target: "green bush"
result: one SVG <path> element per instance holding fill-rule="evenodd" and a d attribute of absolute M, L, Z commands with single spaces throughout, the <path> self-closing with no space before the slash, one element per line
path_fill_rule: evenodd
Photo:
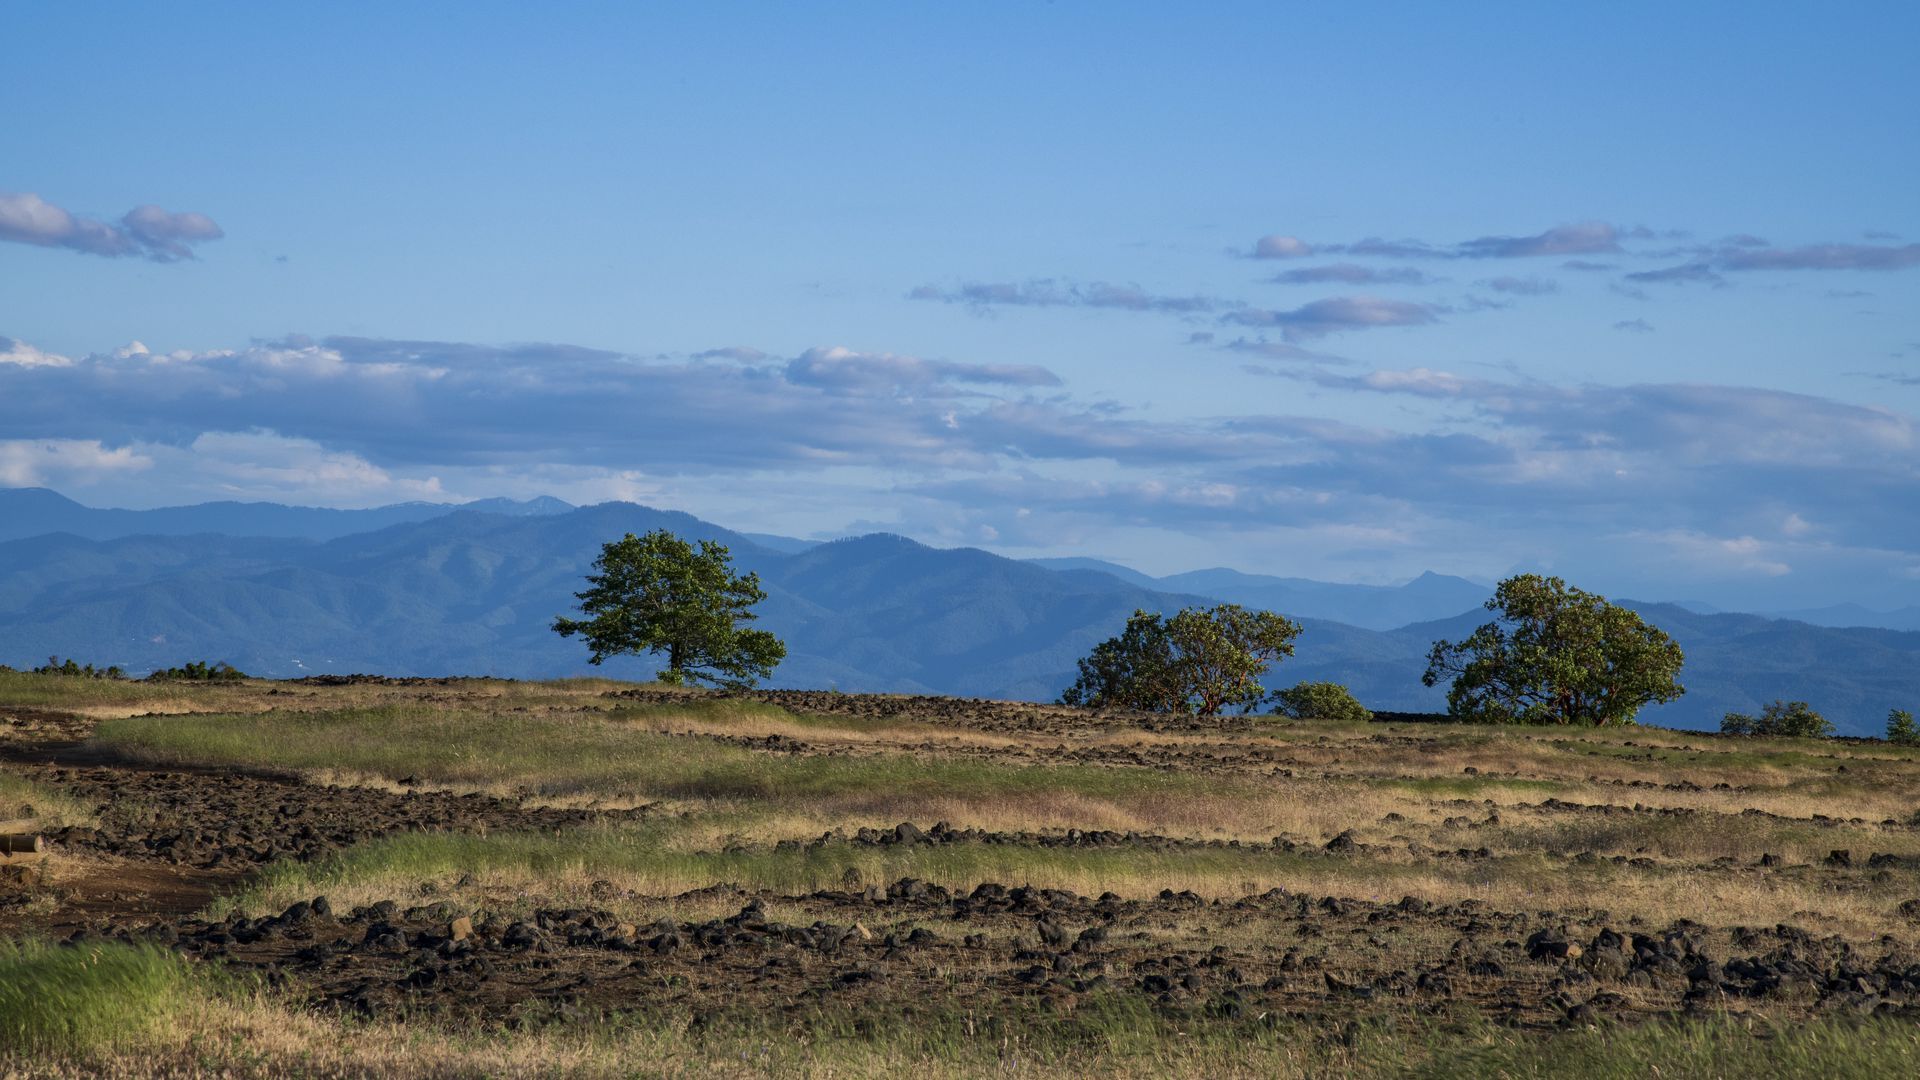
<path fill-rule="evenodd" d="M 157 671 L 148 676 L 148 681 L 176 681 L 217 682 L 240 681 L 246 679 L 247 675 L 226 662 L 210 663 L 203 661 L 191 661 L 181 667 L 175 667 Z"/>
<path fill-rule="evenodd" d="M 1920 745 L 1920 725 L 1916 725 L 1915 719 L 1911 711 L 1895 709 L 1889 712 L 1886 728 L 1886 738 L 1888 742 L 1898 745 Z"/>
<path fill-rule="evenodd" d="M 96 667 L 90 663 L 82 665 L 70 658 L 63 661 L 58 655 L 49 657 L 48 664 L 32 669 L 31 674 L 116 680 L 125 679 L 125 674 L 119 666 Z"/>
<path fill-rule="evenodd" d="M 1721 725 L 1721 732 L 1725 734 L 1751 736 L 1816 738 L 1830 736 L 1834 731 L 1834 726 L 1804 701 L 1787 702 L 1776 700 L 1765 707 L 1759 717 L 1733 712 L 1726 713 Z"/>
<path fill-rule="evenodd" d="M 1331 682 L 1302 682 L 1292 687 L 1276 691 L 1271 699 L 1280 714 L 1296 719 L 1313 719 L 1364 722 L 1372 719 L 1373 713 L 1363 706 L 1344 685 Z"/>

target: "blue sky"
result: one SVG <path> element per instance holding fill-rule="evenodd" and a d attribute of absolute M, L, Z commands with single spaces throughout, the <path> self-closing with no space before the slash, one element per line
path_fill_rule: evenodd
<path fill-rule="evenodd" d="M 0 169 L 0 484 L 46 484 L 93 505 L 143 506 L 231 497 L 343 505 L 551 493 L 577 502 L 629 497 L 752 529 L 822 536 L 877 529 L 1019 555 L 1089 553 L 1163 573 L 1208 565 L 1341 580 L 1395 581 L 1429 568 L 1487 578 L 1547 568 L 1603 592 L 1756 607 L 1920 602 L 1920 78 L 1910 61 L 1920 16 L 1913 4 L 1162 6 L 1061 3 L 963 6 L 623 5 L 15 6 Z"/>

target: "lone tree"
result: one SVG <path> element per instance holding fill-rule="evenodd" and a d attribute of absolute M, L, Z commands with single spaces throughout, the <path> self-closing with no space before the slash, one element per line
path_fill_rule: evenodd
<path fill-rule="evenodd" d="M 1684 661 L 1681 649 L 1667 634 L 1643 621 L 1637 613 L 1565 584 L 1561 578 L 1527 574 L 1503 580 L 1485 607 L 1501 614 L 1461 642 L 1436 641 L 1422 682 L 1430 687 L 1449 676 L 1448 710 L 1457 717 L 1475 722 L 1550 724 L 1630 724 L 1642 706 L 1676 700 L 1685 690 L 1674 680 Z"/>
<path fill-rule="evenodd" d="M 1913 714 L 1910 710 L 1892 709 L 1888 715 L 1886 729 L 1886 741 L 1898 745 L 1911 745 L 1920 744 L 1920 725 L 1917 725 Z"/>
<path fill-rule="evenodd" d="M 565 638 L 580 633 L 592 649 L 591 664 L 599 665 L 611 655 L 665 653 L 668 663 L 658 678 L 672 685 L 701 679 L 731 688 L 745 687 L 770 674 L 786 654 L 785 645 L 769 632 L 741 627 L 756 617 L 748 608 L 766 599 L 756 574 L 732 575 L 728 548 L 711 540 L 700 540 L 699 549 L 664 529 L 639 537 L 629 534 L 604 546 L 587 578 L 590 588 L 575 595 L 588 619 L 556 618 L 552 628 Z"/>
<path fill-rule="evenodd" d="M 1291 655 L 1300 627 L 1286 618 L 1266 611 L 1250 611 L 1231 603 L 1209 609 L 1185 608 L 1170 618 L 1142 610 L 1136 611 L 1121 634 L 1102 643 L 1078 663 L 1080 677 L 1061 696 L 1061 704 L 1212 716 L 1232 705 L 1249 711 L 1267 695 L 1259 680 L 1273 661 Z"/>

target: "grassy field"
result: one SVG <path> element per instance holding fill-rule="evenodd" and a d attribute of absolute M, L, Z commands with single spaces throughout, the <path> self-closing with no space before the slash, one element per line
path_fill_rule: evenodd
<path fill-rule="evenodd" d="M 1907 1075 L 1920 1065 L 1915 1029 L 1829 994 L 1717 999 L 1683 1009 L 1675 969 L 1634 985 L 1529 961 L 1521 944 L 1536 929 L 1691 934 L 1718 957 L 1798 948 L 1791 934 L 1767 945 L 1751 929 L 1808 925 L 1871 965 L 1920 951 L 1920 754 L 1877 743 L 1735 739 L 1661 730 L 1569 731 L 1232 719 L 1210 726 L 967 702 L 906 711 L 883 699 L 721 697 L 593 681 L 180 687 L 12 677 L 0 681 L 0 711 L 27 709 L 59 737 L 85 718 L 84 771 L 0 765 L 0 816 L 31 806 L 33 827 L 136 841 L 75 854 L 58 894 L 33 896 L 0 960 L 0 1060 L 31 1075 L 819 1075 L 1539 1076 Z M 366 957 L 304 965 L 286 952 L 174 951 L 102 940 L 76 948 L 33 937 L 30 925 L 97 926 L 130 874 L 206 838 L 209 824 L 177 796 L 234 768 L 261 778 L 265 813 L 249 814 L 241 872 L 222 870 L 195 917 L 170 916 L 184 944 L 325 895 L 340 915 L 384 902 L 416 928 L 467 912 L 490 949 L 513 924 L 560 924 L 584 911 L 625 927 L 722 925 L 751 897 L 766 919 L 796 928 L 864 920 L 862 945 L 838 961 L 714 936 L 700 949 L 626 962 L 560 943 L 548 958 L 507 950 L 471 993 L 484 1021 L 391 995 L 413 960 L 363 944 L 359 922 L 334 946 Z M 363 831 L 300 856 L 274 855 L 274 810 L 343 790 L 366 792 L 396 822 L 430 792 L 453 808 L 428 830 Z M 1085 898 L 1059 915 L 964 913 L 888 899 L 891 884 L 912 881 L 959 895 L 1022 885 Z M 1037 951 L 1036 918 L 1109 928 L 1094 950 Z M 371 987 L 386 1004 L 349 1018 L 316 1004 Z M 1454 989 L 1437 996 L 1409 988 L 1414 972 L 1447 972 Z M 955 829 L 939 844 L 900 839 L 901 824 Z M 486 828 L 460 825 L 472 798 L 492 807 Z M 1559 1015 L 1589 997 L 1595 1018 L 1570 1024 Z M 1140 993 L 1165 971 L 1181 980 L 1168 992 Z M 837 990 L 849 970 L 879 989 Z"/>
<path fill-rule="evenodd" d="M 261 988 L 217 978 L 160 950 L 111 945 L 76 951 L 33 941 L 0 945 L 0 1063 L 16 1076 L 346 1076 L 379 1075 L 524 1077 L 551 1076 L 805 1075 L 888 1076 L 904 1071 L 930 1076 L 1116 1076 L 1517 1078 L 1766 1077 L 1786 1076 L 1891 1077 L 1920 1072 L 1920 1033 L 1907 1021 L 1829 1021 L 1781 1027 L 1720 1019 L 1577 1031 L 1551 1039 L 1506 1030 L 1467 1014 L 1348 1026 L 1335 1035 L 1298 1020 L 1225 1024 L 1194 1031 L 1122 997 L 1100 1000 L 1068 1016 L 1039 1013 L 1022 1018 L 1015 1035 L 967 1014 L 921 1015 L 913 1023 L 875 1024 L 868 1018 L 819 1011 L 787 1025 L 768 1025 L 744 1014 L 694 1028 L 667 1011 L 586 1027 L 537 1026 L 516 1031 L 462 1031 L 425 1023 L 343 1023 L 311 1014 Z"/>

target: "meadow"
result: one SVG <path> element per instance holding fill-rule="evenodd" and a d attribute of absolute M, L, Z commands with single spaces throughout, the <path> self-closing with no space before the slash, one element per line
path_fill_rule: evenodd
<path fill-rule="evenodd" d="M 1553 1076 L 1899 1074 L 1920 1070 L 1920 752 L 1869 741 L 1742 739 L 1660 729 L 1534 729 L 1232 717 L 1205 721 L 1010 703 L 774 691 L 729 695 L 600 681 L 376 680 L 197 686 L 0 675 L 0 823 L 48 837 L 51 858 L 0 883 L 0 1061 L 29 1075 L 512 1075 L 985 1074 Z"/>

